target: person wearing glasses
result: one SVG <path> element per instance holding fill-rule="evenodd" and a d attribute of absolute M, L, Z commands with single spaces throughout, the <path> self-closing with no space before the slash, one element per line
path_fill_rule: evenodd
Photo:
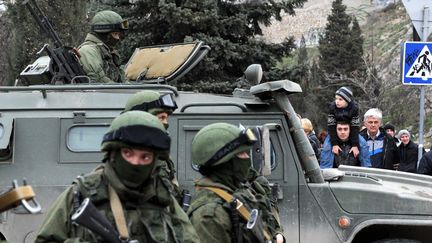
<path fill-rule="evenodd" d="M 329 135 L 325 140 L 321 153 L 320 158 L 320 166 L 322 169 L 327 168 L 336 168 L 342 165 L 358 166 L 367 167 L 371 167 L 371 163 L 369 153 L 369 149 L 366 140 L 358 134 L 359 146 L 359 155 L 355 156 L 352 151 L 353 142 L 350 138 L 350 123 L 342 121 L 336 124 L 337 145 L 340 147 L 340 151 L 337 155 L 332 152 L 332 146 Z"/>
<path fill-rule="evenodd" d="M 128 28 L 128 21 L 124 19 L 117 13 L 113 11 L 105 10 L 97 13 L 91 20 L 91 30 L 87 35 L 84 42 L 78 47 L 79 58 L 84 70 L 89 78 L 89 82 L 104 83 L 120 83 L 125 81 L 124 72 L 120 67 L 120 56 L 118 52 L 115 48 L 120 41 L 124 38 L 125 32 Z"/>

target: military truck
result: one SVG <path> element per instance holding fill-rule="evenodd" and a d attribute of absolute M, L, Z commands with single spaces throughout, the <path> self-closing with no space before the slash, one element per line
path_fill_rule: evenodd
<path fill-rule="evenodd" d="M 57 196 L 79 175 L 90 171 L 101 164 L 100 142 L 110 123 L 122 110 L 128 98 L 137 91 L 149 89 L 174 95 L 179 106 L 170 118 L 169 132 L 172 139 L 171 156 L 177 169 L 177 178 L 181 186 L 193 192 L 193 181 L 200 176 L 194 169 L 191 159 L 191 143 L 194 136 L 205 125 L 222 121 L 247 127 L 259 127 L 262 133 L 262 146 L 254 149 L 254 164 L 271 182 L 278 204 L 287 242 L 357 242 L 430 242 L 432 231 L 432 177 L 394 171 L 366 168 L 342 166 L 337 169 L 320 170 L 318 162 L 289 99 L 290 95 L 301 95 L 301 87 L 296 83 L 286 80 L 260 83 L 260 70 L 257 64 L 248 69 L 244 78 L 254 84 L 249 89 L 237 90 L 232 96 L 180 91 L 164 82 L 178 79 L 193 67 L 208 52 L 208 47 L 196 42 L 187 52 L 176 52 L 175 58 L 183 61 L 170 65 L 160 65 L 167 57 L 162 57 L 179 46 L 162 46 L 138 49 L 126 67 L 129 78 L 135 81 L 125 84 L 69 84 L 57 85 L 49 83 L 37 63 L 25 70 L 22 75 L 27 86 L 0 87 L 0 192 L 10 187 L 9 182 L 15 178 L 25 177 L 33 187 L 43 211 L 38 214 L 28 214 L 20 207 L 0 214 L 0 239 L 12 242 L 33 242 L 38 229 L 45 214 Z M 159 62 L 147 61 L 147 65 L 142 66 L 142 54 L 149 58 L 154 54 Z"/>

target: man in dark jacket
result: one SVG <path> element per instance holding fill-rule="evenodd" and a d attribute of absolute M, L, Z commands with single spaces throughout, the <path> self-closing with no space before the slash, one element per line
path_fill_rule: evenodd
<path fill-rule="evenodd" d="M 398 150 L 396 144 L 394 140 L 391 136 L 386 133 L 384 129 L 380 127 L 382 123 L 382 112 L 376 108 L 372 108 L 367 111 L 364 116 L 364 124 L 366 128 L 361 131 L 360 134 L 366 140 L 369 147 L 369 153 L 371 160 L 372 168 L 394 169 L 394 165 L 399 163 L 399 157 Z"/>
<path fill-rule="evenodd" d="M 408 130 L 403 129 L 399 131 L 397 136 L 401 141 L 401 145 L 397 148 L 399 149 L 400 163 L 398 169 L 400 171 L 402 171 L 416 173 L 417 168 L 418 154 L 418 145 L 410 140 L 410 134 Z M 424 150 L 423 153 L 425 153 Z"/>
<path fill-rule="evenodd" d="M 371 164 L 369 154 L 369 150 L 366 142 L 364 138 L 358 135 L 359 145 L 359 150 L 360 152 L 358 156 L 354 156 L 351 150 L 352 146 L 352 143 L 350 139 L 350 124 L 346 122 L 337 122 L 336 129 L 338 141 L 337 145 L 339 146 L 340 150 L 337 155 L 332 152 L 332 146 L 329 135 L 325 140 L 322 150 L 320 158 L 320 166 L 322 169 L 327 168 L 336 168 L 340 165 L 360 166 L 365 167 L 371 167 Z"/>
<path fill-rule="evenodd" d="M 384 131 L 385 129 L 386 133 L 393 137 L 394 140 L 398 147 L 400 145 L 400 141 L 396 136 L 397 134 L 396 133 L 395 126 L 389 123 L 388 123 L 384 126 Z"/>
<path fill-rule="evenodd" d="M 431 175 L 432 177 L 432 150 L 430 150 L 430 151 L 424 154 L 423 155 L 420 161 L 418 166 L 417 173 L 427 175 Z"/>

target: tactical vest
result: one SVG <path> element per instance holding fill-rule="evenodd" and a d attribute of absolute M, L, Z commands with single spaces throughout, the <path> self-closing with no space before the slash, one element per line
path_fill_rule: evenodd
<path fill-rule="evenodd" d="M 120 57 L 117 51 L 111 51 L 105 44 L 101 43 L 96 43 L 92 41 L 87 40 L 78 47 L 78 49 L 79 49 L 84 46 L 91 46 L 97 49 L 99 52 L 101 56 L 102 60 L 102 68 L 104 72 L 104 75 L 100 73 L 96 74 L 98 77 L 105 76 L 115 82 L 124 82 L 124 73 L 122 69 L 120 69 L 121 62 Z"/>
<path fill-rule="evenodd" d="M 196 194 L 195 203 L 192 204 L 190 209 L 188 212 L 190 218 L 194 212 L 203 206 L 209 206 L 210 201 L 222 206 L 230 216 L 232 225 L 231 234 L 231 238 L 233 242 L 262 242 L 263 240 L 256 237 L 256 236 L 251 230 L 247 228 L 248 215 L 250 216 L 252 209 L 257 209 L 259 212 L 259 216 L 262 220 L 263 226 L 262 224 L 258 230 L 264 235 L 262 235 L 265 239 L 270 240 L 272 235 L 266 226 L 267 225 L 265 221 L 266 217 L 258 205 L 259 203 L 250 189 L 246 188 L 237 191 L 231 194 L 224 190 L 216 187 L 198 186 L 196 188 L 200 192 Z M 233 203 L 233 199 L 238 200 L 238 203 Z M 215 188 L 220 191 L 223 193 L 215 191 Z M 207 213 L 210 213 L 215 210 L 211 210 Z M 217 198 L 216 198 L 212 195 L 217 195 Z"/>
<path fill-rule="evenodd" d="M 146 242 L 183 242 L 183 236 L 188 232 L 183 232 L 183 228 L 179 224 L 181 219 L 177 218 L 173 211 L 177 210 L 172 207 L 162 207 L 148 202 L 142 203 L 138 205 L 128 201 L 122 203 L 130 238 L 134 240 L 139 240 L 141 243 Z M 108 191 L 108 183 L 103 176 L 103 170 L 100 169 L 79 178 L 74 182 L 75 189 L 80 192 L 80 198 L 84 198 L 88 197 L 99 210 L 110 222 L 116 228 L 115 220 L 112 212 L 110 206 Z M 86 228 L 74 224 L 72 233 L 75 237 L 92 242 L 103 242 L 103 239 Z"/>
<path fill-rule="evenodd" d="M 120 57 L 117 51 L 110 51 L 105 45 L 99 44 L 96 46 L 99 48 L 103 61 L 103 69 L 105 73 L 109 78 L 115 82 L 123 82 L 122 77 L 122 72 L 120 69 L 120 63 L 121 65 Z"/>
<path fill-rule="evenodd" d="M 251 182 L 251 190 L 255 197 L 257 202 L 258 207 L 262 213 L 263 220 L 266 224 L 270 234 L 273 236 L 277 234 L 283 232 L 282 226 L 280 221 L 279 212 L 277 205 L 277 199 L 273 197 L 270 186 L 268 182 L 264 177 L 260 176 L 260 178 L 256 179 Z M 262 180 L 263 177 L 266 180 Z"/>

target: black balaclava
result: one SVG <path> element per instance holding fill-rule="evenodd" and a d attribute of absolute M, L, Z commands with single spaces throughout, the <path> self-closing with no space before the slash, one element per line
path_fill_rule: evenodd
<path fill-rule="evenodd" d="M 126 161 L 121 154 L 120 150 L 114 151 L 114 159 L 110 161 L 114 170 L 122 183 L 126 186 L 130 188 L 138 188 L 151 177 L 156 161 L 154 161 L 148 165 L 133 165 Z"/>
<path fill-rule="evenodd" d="M 116 39 L 112 37 L 111 33 L 110 32 L 108 33 L 92 33 L 95 35 L 103 42 L 112 49 L 114 49 L 116 46 L 121 40 L 121 37 L 120 39 Z"/>
<path fill-rule="evenodd" d="M 207 176 L 214 181 L 221 183 L 229 187 L 234 190 L 240 187 L 242 183 L 244 183 L 248 180 L 249 169 L 251 166 L 251 158 L 243 159 L 239 158 L 236 156 L 228 161 L 219 165 L 209 168 L 209 172 Z"/>

